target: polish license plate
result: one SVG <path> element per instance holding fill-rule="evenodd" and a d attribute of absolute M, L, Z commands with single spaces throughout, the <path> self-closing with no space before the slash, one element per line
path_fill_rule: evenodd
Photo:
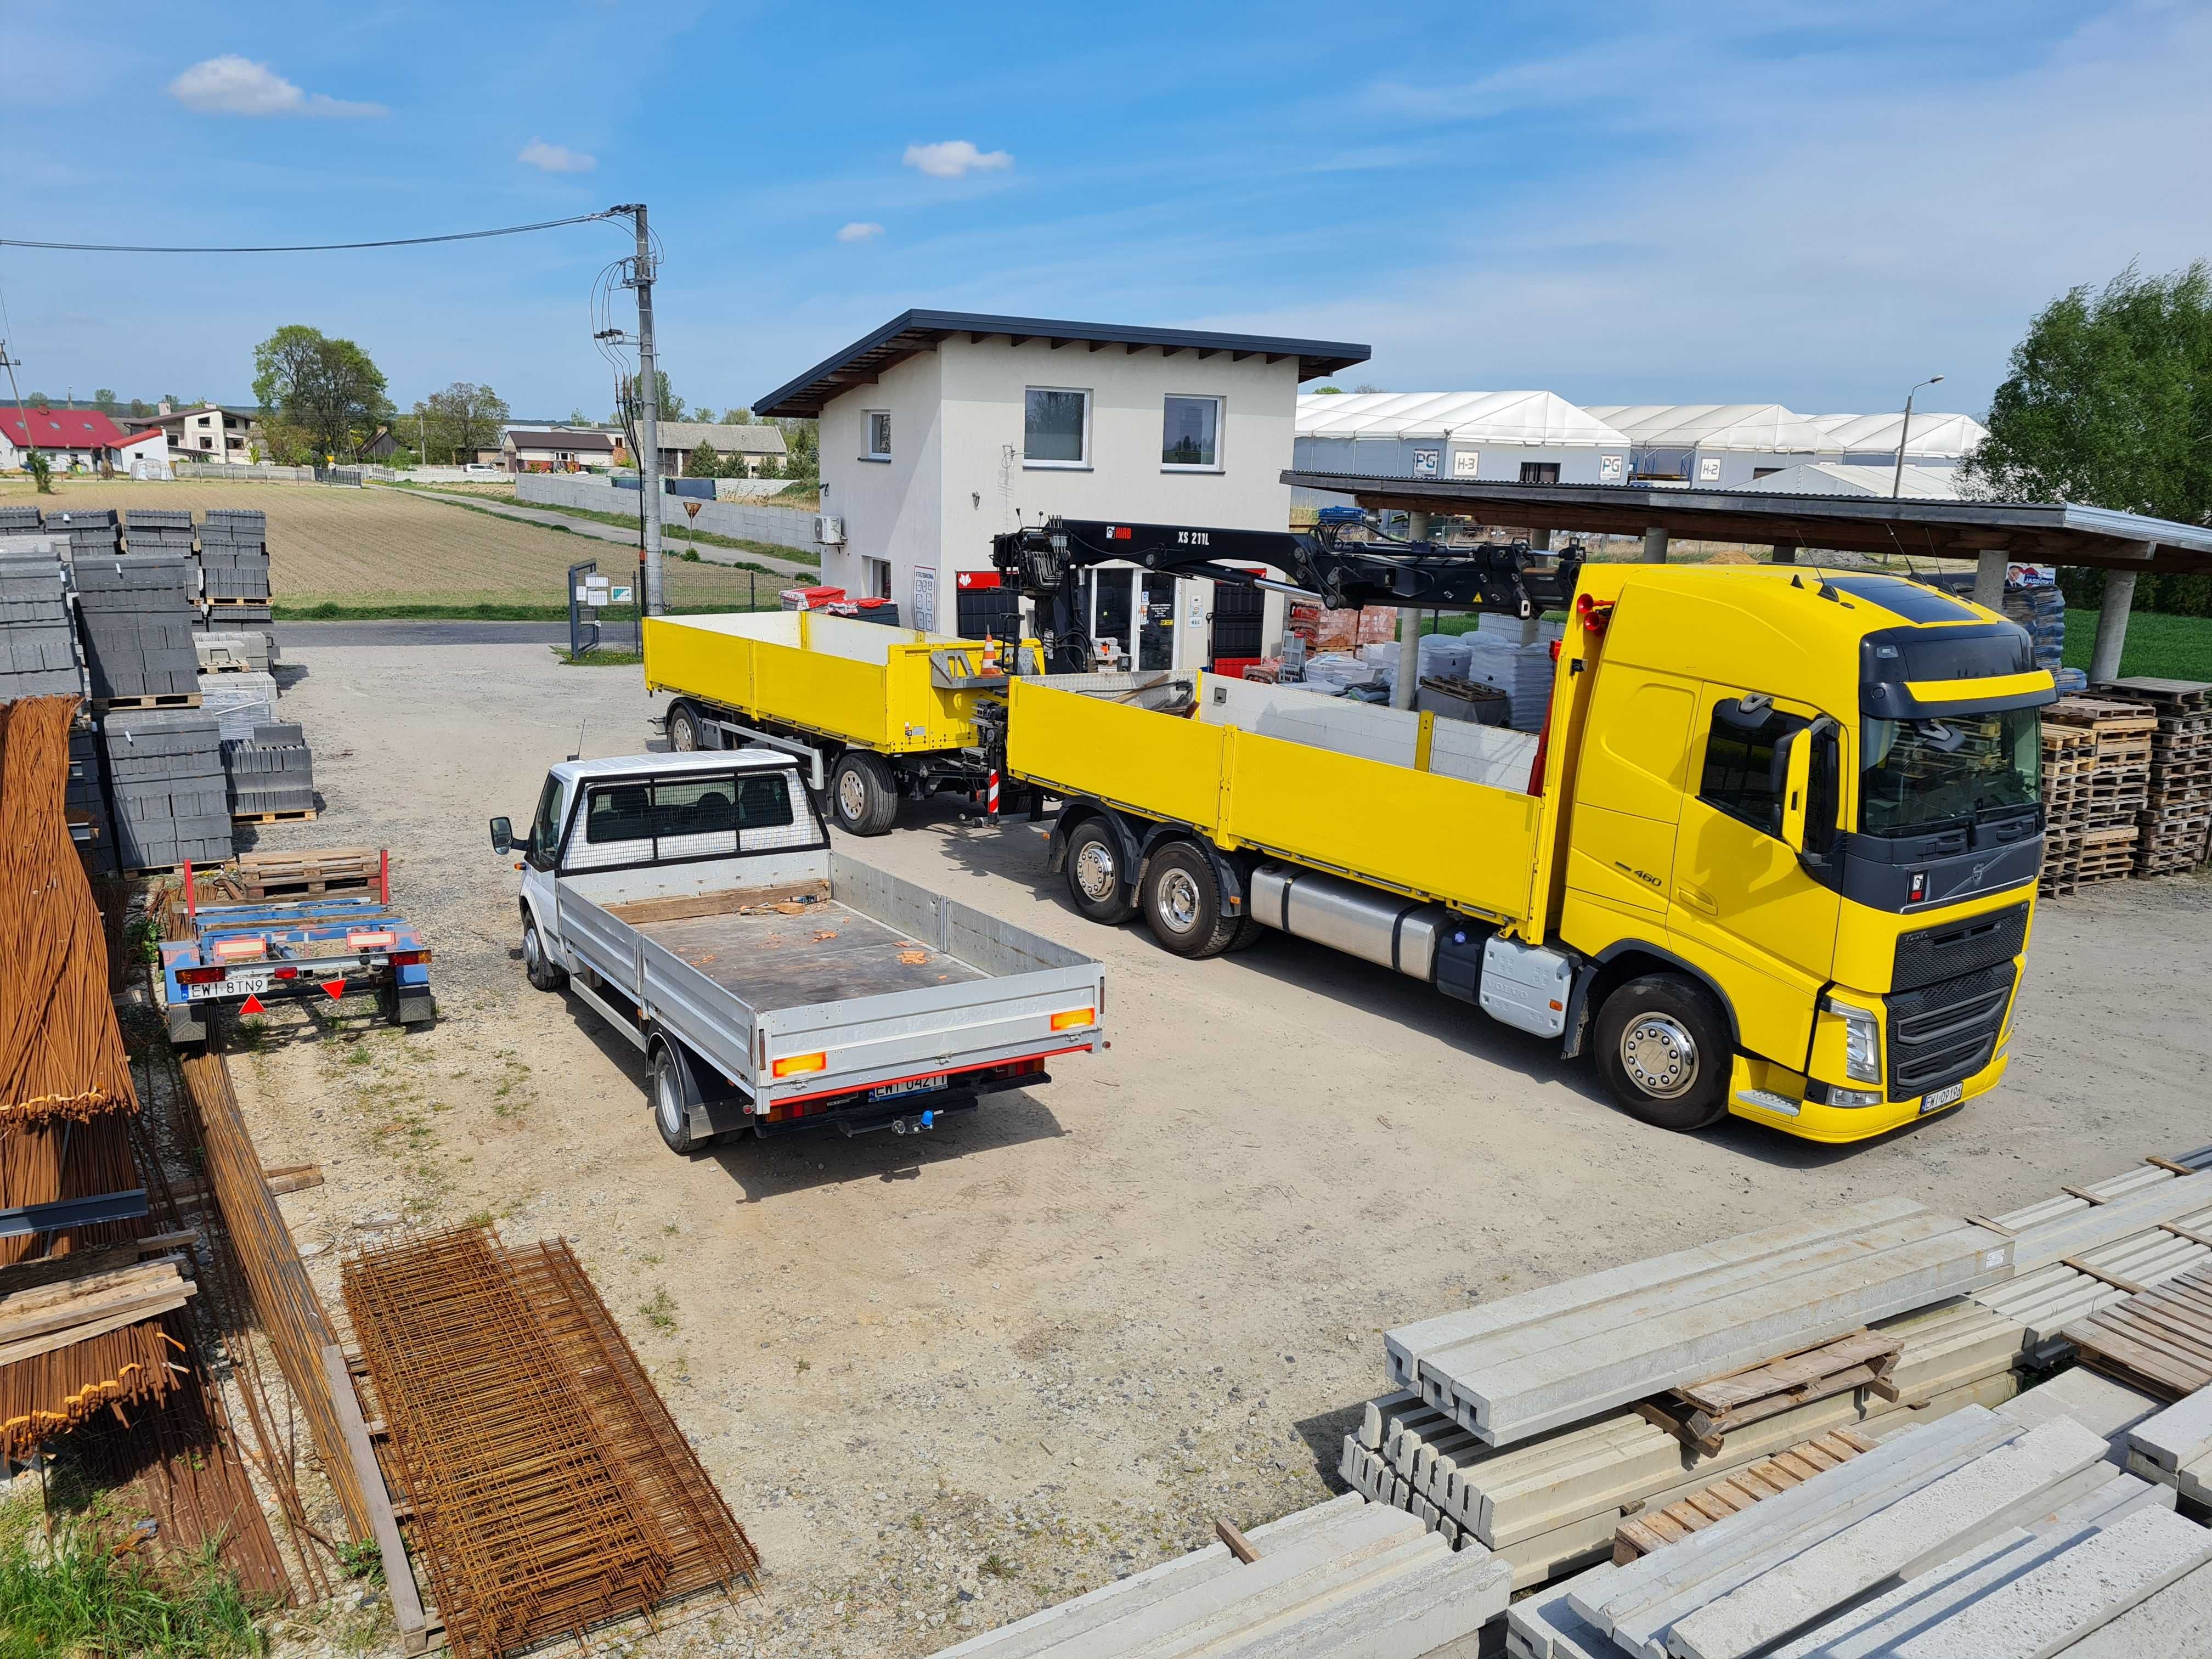
<path fill-rule="evenodd" d="M 271 983 L 271 975 L 268 974 L 247 975 L 232 974 L 223 981 L 190 984 L 186 988 L 189 1001 L 235 996 L 257 995 L 268 990 Z"/>
<path fill-rule="evenodd" d="M 869 1091 L 870 1100 L 883 1100 L 942 1091 L 947 1086 L 949 1079 L 942 1075 L 888 1085 Z"/>
<path fill-rule="evenodd" d="M 1923 1114 L 1942 1109 L 1960 1100 L 1963 1091 L 1963 1082 L 1930 1091 L 1923 1096 L 1919 1110 Z"/>

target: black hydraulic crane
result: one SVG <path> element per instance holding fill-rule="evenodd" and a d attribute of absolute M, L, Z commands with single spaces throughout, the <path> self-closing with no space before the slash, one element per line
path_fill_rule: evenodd
<path fill-rule="evenodd" d="M 1362 519 L 1326 519 L 1310 532 L 1275 532 L 1069 520 L 1057 517 L 993 538 L 993 563 L 1037 607 L 1036 627 L 1051 672 L 1082 672 L 1093 666 L 1091 643 L 1080 604 L 1079 572 L 1102 564 L 1122 561 L 1152 571 L 1315 596 L 1331 610 L 1374 605 L 1498 613 L 1527 619 L 1570 605 L 1583 556 L 1578 545 L 1552 554 L 1517 542 L 1458 547 L 1382 538 Z M 1281 581 L 1251 574 L 1252 563 L 1285 572 Z"/>

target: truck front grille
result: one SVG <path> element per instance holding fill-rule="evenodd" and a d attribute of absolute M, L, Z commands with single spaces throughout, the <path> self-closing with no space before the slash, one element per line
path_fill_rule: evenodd
<path fill-rule="evenodd" d="M 1901 1101 L 1963 1079 L 1985 1066 L 1992 1057 L 2015 982 L 2015 964 L 2008 959 L 1989 968 L 1891 996 L 1887 1001 L 1887 1057 L 1890 1097 Z"/>
<path fill-rule="evenodd" d="M 2024 947 L 2030 906 L 2024 902 L 2003 909 L 1903 934 L 1896 942 L 1892 981 L 1893 991 L 1908 991 L 2015 958 Z"/>

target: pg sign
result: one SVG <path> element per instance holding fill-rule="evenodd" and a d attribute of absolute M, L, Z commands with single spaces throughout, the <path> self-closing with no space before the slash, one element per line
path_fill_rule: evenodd
<path fill-rule="evenodd" d="M 1418 478 L 1437 478 L 1440 473 L 1441 450 L 1435 448 L 1415 448 L 1413 453 L 1413 476 Z"/>

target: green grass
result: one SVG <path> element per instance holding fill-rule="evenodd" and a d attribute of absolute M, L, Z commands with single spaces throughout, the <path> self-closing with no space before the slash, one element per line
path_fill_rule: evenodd
<path fill-rule="evenodd" d="M 616 647 L 599 647 L 580 657 L 571 653 L 566 647 L 550 647 L 557 662 L 562 665 L 591 667 L 611 666 L 636 666 L 642 663 L 641 654 Z"/>
<path fill-rule="evenodd" d="M 2136 611 L 2130 614 L 2121 667 L 2123 676 L 2146 676 L 2212 682 L 2212 619 Z M 2100 615 L 2097 611 L 2068 608 L 2063 659 L 2067 666 L 2087 670 Z"/>
<path fill-rule="evenodd" d="M 818 567 L 819 556 L 808 550 L 693 531 L 678 503 L 681 498 L 670 497 L 670 507 L 663 520 L 664 550 L 673 554 L 690 543 L 746 552 L 788 562 Z M 516 500 L 513 505 L 536 512 L 550 513 L 635 532 L 639 523 L 639 515 L 604 512 L 565 505 Z M 458 496 L 441 495 L 434 486 L 403 485 L 407 488 L 490 516 L 506 517 L 494 510 Z"/>
<path fill-rule="evenodd" d="M 121 1656 L 147 1656 L 153 1659 L 242 1659 L 267 1651 L 267 1638 L 254 1623 L 256 1609 L 210 1548 L 202 1554 L 157 1563 L 137 1553 L 115 1554 L 106 1529 L 89 1521 L 58 1519 L 50 1547 L 39 1534 L 36 1504 L 14 1505 L 0 1535 L 0 1659 L 121 1659 Z"/>
<path fill-rule="evenodd" d="M 366 601 L 354 605 L 325 601 L 307 605 L 274 605 L 272 613 L 277 622 L 397 620 L 456 620 L 565 623 L 570 615 L 566 605 L 498 603 L 448 604 Z M 778 609 L 776 603 L 765 602 L 750 607 L 742 603 L 670 604 L 665 610 L 670 615 L 712 615 Z M 635 619 L 634 609 L 627 605 L 604 607 L 598 615 L 602 624 L 628 624 Z"/>

